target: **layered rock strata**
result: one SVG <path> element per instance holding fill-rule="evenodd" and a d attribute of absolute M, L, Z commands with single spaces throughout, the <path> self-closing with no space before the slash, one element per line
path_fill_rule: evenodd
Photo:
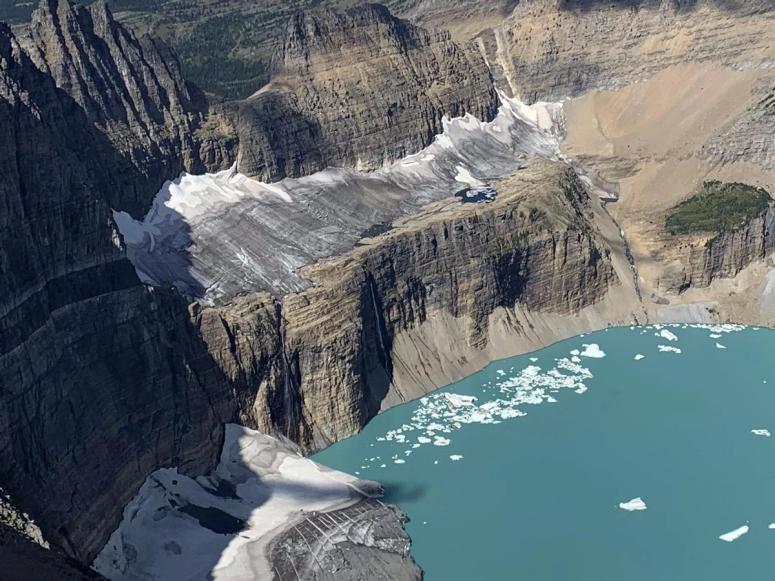
<path fill-rule="evenodd" d="M 711 62 L 740 67 L 769 66 L 768 46 L 763 40 L 770 37 L 775 13 L 771 2 L 764 0 L 748 0 L 733 3 L 716 0 L 635 0 L 627 2 L 572 0 L 527 0 L 519 3 L 505 22 L 494 31 L 495 38 L 488 42 L 488 61 L 498 64 L 506 81 L 525 101 L 554 100 L 583 93 L 591 89 L 614 88 L 647 78 L 673 64 Z"/>
<path fill-rule="evenodd" d="M 412 383 L 429 390 L 443 373 L 436 362 L 418 353 L 410 360 L 400 360 L 396 343 L 418 338 L 422 326 L 449 317 L 465 325 L 456 339 L 472 359 L 471 366 L 461 364 L 455 374 L 479 364 L 476 355 L 489 347 L 491 316 L 497 311 L 571 316 L 603 299 L 610 288 L 620 286 L 605 238 L 599 233 L 585 189 L 572 170 L 563 164 L 538 161 L 498 185 L 499 197 L 492 204 L 464 204 L 455 198 L 433 204 L 420 214 L 396 223 L 394 229 L 336 258 L 303 269 L 314 286 L 274 301 L 267 295 L 239 297 L 232 305 L 201 311 L 199 326 L 219 366 L 233 381 L 259 387 L 252 408 L 243 410 L 242 421 L 265 432 L 279 431 L 298 442 L 309 452 L 355 433 L 382 407 L 419 393 Z M 512 333 L 529 335 L 532 329 L 521 326 L 514 314 Z M 624 308 L 624 321 L 633 319 L 632 302 Z M 416 374 L 424 369 L 426 376 L 416 383 Z M 406 383 L 396 383 L 397 372 Z"/>
<path fill-rule="evenodd" d="M 89 122 L 100 128 L 113 148 L 120 152 L 126 163 L 113 168 L 119 181 L 137 182 L 138 173 L 145 181 L 135 184 L 134 200 L 121 197 L 124 204 L 134 203 L 127 208 L 136 211 L 148 205 L 146 194 L 167 177 L 183 170 L 202 171 L 204 167 L 200 159 L 200 144 L 195 139 L 194 131 L 199 127 L 208 106 L 200 92 L 182 78 L 176 58 L 163 42 L 145 35 L 138 38 L 129 30 L 117 23 L 104 2 L 94 3 L 87 7 L 73 5 L 66 1 L 44 0 L 35 12 L 27 33 L 21 41 L 34 63 L 80 106 Z M 221 144 L 204 143 L 204 158 L 219 161 Z"/>
<path fill-rule="evenodd" d="M 0 29 L 0 158 L 5 174 L 0 183 L 0 296 L 0 481 L 20 510 L 34 517 L 46 540 L 87 564 L 118 521 L 122 508 L 154 466 L 174 462 L 198 472 L 209 468 L 218 452 L 222 423 L 232 417 L 235 404 L 227 383 L 207 375 L 207 351 L 191 326 L 185 300 L 163 289 L 152 291 L 141 286 L 111 220 L 110 206 L 135 203 L 147 180 L 91 121 L 85 110 L 48 75 L 38 69 L 4 25 Z"/>
<path fill-rule="evenodd" d="M 497 110 L 498 99 L 485 61 L 474 47 L 453 42 L 448 33 L 427 31 L 395 17 L 383 6 L 371 4 L 343 11 L 327 10 L 300 12 L 290 20 L 282 45 L 274 56 L 271 83 L 252 97 L 239 104 L 237 129 L 240 143 L 238 166 L 240 172 L 269 181 L 312 173 L 330 166 L 373 169 L 417 151 L 430 143 L 442 130 L 442 119 L 470 113 L 483 120 L 490 120 Z"/>

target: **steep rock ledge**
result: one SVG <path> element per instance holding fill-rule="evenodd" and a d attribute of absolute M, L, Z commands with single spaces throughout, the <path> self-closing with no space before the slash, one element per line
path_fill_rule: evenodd
<path fill-rule="evenodd" d="M 420 150 L 442 131 L 442 117 L 460 116 L 468 112 L 489 121 L 497 112 L 498 100 L 486 63 L 475 48 L 453 42 L 447 32 L 430 32 L 395 17 L 382 5 L 366 4 L 341 12 L 328 9 L 302 11 L 293 17 L 287 27 L 284 41 L 275 55 L 271 82 L 252 97 L 237 104 L 236 123 L 240 146 L 238 168 L 240 172 L 268 181 L 313 173 L 328 166 L 372 169 Z"/>
<path fill-rule="evenodd" d="M 680 293 L 689 288 L 708 287 L 716 279 L 733 278 L 745 268 L 751 264 L 764 259 L 775 249 L 775 209 L 771 208 L 749 221 L 743 226 L 734 230 L 711 236 L 689 236 L 671 237 L 665 234 L 663 260 L 667 263 L 671 262 L 676 266 L 667 269 L 659 283 L 667 293 Z"/>
<path fill-rule="evenodd" d="M 733 2 L 718 0 L 633 0 L 624 2 L 609 0 L 522 0 L 494 33 L 485 32 L 482 37 L 489 61 L 497 65 L 508 82 L 525 101 L 552 100 L 578 95 L 592 89 L 614 88 L 647 78 L 672 65 L 689 62 L 712 62 L 741 67 L 769 66 L 768 44 L 775 16 L 772 3 L 767 0 L 744 0 Z"/>
<path fill-rule="evenodd" d="M 74 5 L 67 0 L 43 0 L 35 12 L 27 33 L 20 41 L 38 68 L 45 73 L 83 109 L 88 120 L 103 131 L 111 145 L 124 156 L 129 168 L 118 167 L 119 178 L 138 180 L 136 173 L 145 179 L 136 185 L 135 200 L 123 198 L 128 210 L 138 212 L 148 204 L 147 194 L 169 177 L 186 170 L 199 172 L 211 167 L 219 167 L 231 162 L 228 141 L 219 142 L 198 131 L 207 114 L 207 103 L 201 92 L 183 79 L 176 57 L 164 43 L 147 35 L 137 36 L 117 22 L 104 2 L 96 2 L 87 7 Z"/>
<path fill-rule="evenodd" d="M 6 26 L 0 25 L 0 162 L 5 172 L 0 184 L 0 441 L 0 483 L 19 509 L 34 518 L 47 541 L 87 564 L 118 522 L 123 507 L 150 472 L 161 464 L 177 462 L 197 473 L 211 468 L 220 447 L 222 423 L 234 416 L 235 399 L 226 380 L 207 375 L 207 351 L 190 325 L 186 301 L 164 289 L 148 290 L 142 286 L 124 253 L 111 220 L 110 206 L 136 201 L 146 179 L 113 148 L 103 132 L 95 128 L 79 104 L 33 64 Z"/>
<path fill-rule="evenodd" d="M 575 173 L 563 164 L 538 161 L 498 184 L 499 196 L 493 204 L 462 204 L 455 198 L 433 204 L 420 214 L 396 223 L 395 229 L 339 257 L 305 268 L 305 275 L 313 281 L 313 287 L 275 301 L 267 295 L 241 297 L 231 306 L 203 309 L 197 316 L 202 336 L 223 372 L 237 384 L 257 387 L 252 407 L 242 407 L 242 421 L 265 432 L 279 431 L 312 451 L 355 433 L 382 408 L 432 388 L 444 374 L 435 361 L 418 356 L 409 361 L 400 347 L 411 337 L 420 341 L 422 326 L 452 319 L 464 325 L 455 340 L 472 354 L 487 353 L 492 315 L 497 311 L 545 314 L 570 317 L 602 300 L 610 289 L 621 286 L 606 242 L 596 225 L 591 202 Z M 473 371 L 482 361 L 477 355 L 467 364 L 461 363 L 457 369 Z M 511 331 L 516 335 L 533 332 L 516 321 Z M 424 381 L 411 389 L 412 375 L 424 375 Z"/>

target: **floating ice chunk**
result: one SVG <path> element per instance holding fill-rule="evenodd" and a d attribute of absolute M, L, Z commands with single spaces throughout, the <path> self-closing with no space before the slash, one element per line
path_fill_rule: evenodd
<path fill-rule="evenodd" d="M 673 333 L 667 329 L 661 329 L 658 335 L 667 340 L 672 342 L 678 340 L 678 337 Z"/>
<path fill-rule="evenodd" d="M 681 349 L 676 347 L 663 345 L 658 345 L 658 350 L 661 352 L 670 352 L 679 354 L 683 352 L 682 351 Z"/>
<path fill-rule="evenodd" d="M 440 436 L 436 436 L 434 442 L 432 443 L 436 446 L 447 446 L 450 444 L 450 440 L 446 438 Z"/>
<path fill-rule="evenodd" d="M 605 354 L 600 348 L 598 344 L 593 343 L 591 344 L 583 344 L 584 350 L 579 354 L 584 357 L 595 358 L 601 358 L 605 356 Z"/>
<path fill-rule="evenodd" d="M 451 455 L 448 457 L 453 461 L 458 461 L 462 459 L 463 457 L 463 455 L 455 454 Z"/>
<path fill-rule="evenodd" d="M 442 395 L 447 401 L 450 404 L 454 407 L 471 406 L 478 399 L 474 396 L 469 396 L 451 393 L 443 393 Z"/>
<path fill-rule="evenodd" d="M 431 442 L 431 439 L 427 437 L 423 436 L 418 436 L 417 441 L 421 444 L 427 444 Z"/>
<path fill-rule="evenodd" d="M 716 338 L 721 338 L 722 335 L 717 333 L 712 333 L 708 336 L 711 338 L 718 339 Z"/>
<path fill-rule="evenodd" d="M 775 530 L 775 522 L 768 524 L 768 529 L 773 530 Z"/>
<path fill-rule="evenodd" d="M 636 497 L 628 501 L 619 503 L 619 507 L 624 510 L 629 511 L 639 511 L 646 510 L 647 506 L 641 497 Z"/>
<path fill-rule="evenodd" d="M 716 343 L 715 345 L 717 349 L 726 349 L 726 346 L 717 342 Z"/>
<path fill-rule="evenodd" d="M 538 358 L 536 357 L 531 357 L 528 359 L 532 362 L 537 362 L 538 360 Z"/>
<path fill-rule="evenodd" d="M 575 363 L 580 363 L 581 361 L 580 357 L 579 357 L 575 355 L 571 357 L 571 361 Z"/>
<path fill-rule="evenodd" d="M 577 349 L 574 349 L 570 351 L 570 354 L 574 356 L 578 356 L 580 353 L 581 352 Z"/>
<path fill-rule="evenodd" d="M 749 526 L 744 525 L 732 531 L 726 533 L 719 536 L 719 540 L 720 539 L 726 542 L 732 542 L 734 541 L 743 535 L 749 532 Z"/>
<path fill-rule="evenodd" d="M 400 459 L 395 459 L 394 462 L 396 464 L 404 464 L 406 460 L 398 458 Z"/>
<path fill-rule="evenodd" d="M 638 361 L 644 358 L 645 356 L 641 354 L 637 354 L 634 356 L 634 360 Z"/>
<path fill-rule="evenodd" d="M 504 376 L 506 374 L 504 370 L 500 369 L 499 369 L 495 372 L 500 376 Z"/>
<path fill-rule="evenodd" d="M 758 436 L 769 437 L 771 436 L 770 430 L 761 428 L 762 429 L 753 429 L 752 428 L 751 433 Z"/>

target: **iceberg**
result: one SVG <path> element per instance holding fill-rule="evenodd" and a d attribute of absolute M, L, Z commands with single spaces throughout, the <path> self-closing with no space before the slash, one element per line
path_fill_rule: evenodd
<path fill-rule="evenodd" d="M 720 539 L 726 542 L 732 542 L 736 540 L 743 535 L 749 532 L 749 526 L 744 525 L 732 531 L 726 533 L 719 536 L 719 540 Z"/>
<path fill-rule="evenodd" d="M 644 501 L 639 496 L 628 501 L 619 503 L 619 508 L 628 511 L 639 511 L 646 510 L 647 507 Z"/>

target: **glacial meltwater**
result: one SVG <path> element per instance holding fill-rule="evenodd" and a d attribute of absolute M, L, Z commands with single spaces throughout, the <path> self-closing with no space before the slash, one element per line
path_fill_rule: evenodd
<path fill-rule="evenodd" d="M 775 437 L 775 331 L 751 328 L 673 325 L 612 329 L 570 339 L 534 353 L 495 362 L 482 371 L 418 400 L 387 411 L 370 422 L 360 435 L 334 445 L 314 457 L 322 463 L 385 484 L 386 498 L 408 513 L 413 555 L 429 580 L 688 580 L 775 579 Z"/>

